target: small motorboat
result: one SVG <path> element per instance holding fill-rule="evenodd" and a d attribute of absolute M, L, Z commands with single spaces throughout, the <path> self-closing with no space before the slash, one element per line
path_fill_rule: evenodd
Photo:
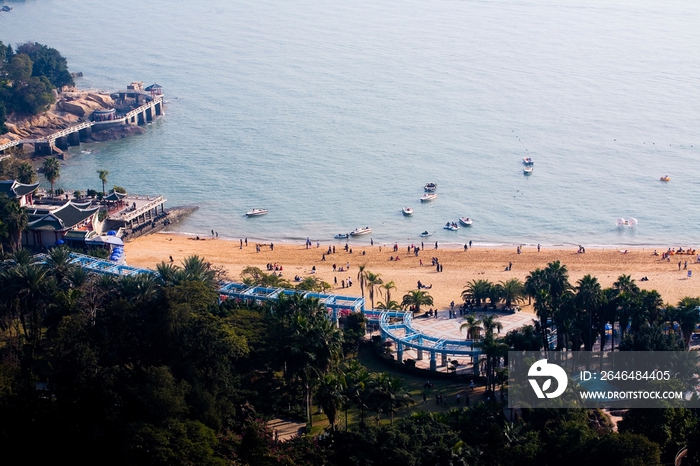
<path fill-rule="evenodd" d="M 533 159 L 530 157 L 523 157 L 523 163 L 526 165 L 533 165 L 534 163 Z"/>
<path fill-rule="evenodd" d="M 347 233 L 339 233 L 334 236 L 335 239 L 345 239 L 349 238 L 349 234 Z"/>
<path fill-rule="evenodd" d="M 433 182 L 428 182 L 424 187 L 425 192 L 435 192 L 437 188 L 437 184 Z"/>
<path fill-rule="evenodd" d="M 409 207 L 404 207 L 402 210 L 403 215 L 408 216 L 414 215 L 413 214 L 413 208 Z"/>
<path fill-rule="evenodd" d="M 251 217 L 264 215 L 268 214 L 268 209 L 263 209 L 257 208 L 250 211 L 246 212 L 246 216 Z"/>
<path fill-rule="evenodd" d="M 358 236 L 368 234 L 372 232 L 371 228 L 369 227 L 366 227 L 362 228 L 357 228 L 351 232 L 350 232 L 349 236 Z"/>
<path fill-rule="evenodd" d="M 524 176 L 525 175 L 531 175 L 533 172 L 533 167 L 530 165 L 526 165 L 523 169 Z"/>
<path fill-rule="evenodd" d="M 633 227 L 637 225 L 639 221 L 635 218 L 625 219 L 621 217 L 619 217 L 616 222 L 617 227 L 625 227 L 625 226 L 629 227 Z"/>
<path fill-rule="evenodd" d="M 458 224 L 455 222 L 447 222 L 445 226 L 443 228 L 447 230 L 455 231 L 459 229 L 460 228 Z"/>
<path fill-rule="evenodd" d="M 473 221 L 471 218 L 467 217 L 461 217 L 460 216 L 459 221 L 462 225 L 469 226 L 471 226 L 473 222 Z"/>
<path fill-rule="evenodd" d="M 669 182 L 670 180 L 670 179 L 669 175 L 665 175 L 660 178 L 660 181 Z"/>
<path fill-rule="evenodd" d="M 432 235 L 435 232 L 430 232 L 426 230 L 427 231 L 421 232 L 419 236 L 423 237 L 427 237 Z"/>
<path fill-rule="evenodd" d="M 433 193 L 426 193 L 420 198 L 421 202 L 429 202 L 434 200 L 437 198 L 437 194 Z"/>

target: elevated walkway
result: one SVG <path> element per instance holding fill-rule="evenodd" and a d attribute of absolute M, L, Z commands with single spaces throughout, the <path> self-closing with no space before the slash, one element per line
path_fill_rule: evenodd
<path fill-rule="evenodd" d="M 425 351 L 430 356 L 430 370 L 437 371 L 437 356 L 440 355 L 442 368 L 447 365 L 447 355 L 469 356 L 474 361 L 478 361 L 481 351 L 473 340 L 455 340 L 425 333 L 413 326 L 413 314 L 409 311 L 364 309 L 365 299 L 361 297 L 319 293 L 310 291 L 300 291 L 282 288 L 257 286 L 235 282 L 223 283 L 219 290 L 220 299 L 235 299 L 247 302 L 261 302 L 278 300 L 281 295 L 300 294 L 304 297 L 315 298 L 329 310 L 329 318 L 337 324 L 339 318 L 354 312 L 362 312 L 371 323 L 378 323 L 383 341 L 390 340 L 396 344 L 397 362 L 403 362 L 404 351 L 411 349 L 417 351 L 417 360 L 422 360 Z M 72 252 L 73 263 L 95 273 L 116 276 L 125 276 L 143 274 L 156 274 L 153 270 L 114 264 L 112 262 Z M 473 368 L 478 372 L 478 363 Z"/>

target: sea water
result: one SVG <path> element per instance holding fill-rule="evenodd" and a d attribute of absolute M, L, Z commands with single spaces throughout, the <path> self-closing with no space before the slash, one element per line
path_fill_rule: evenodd
<path fill-rule="evenodd" d="M 417 241 L 422 230 L 437 231 L 430 239 L 444 243 L 521 243 L 606 245 L 649 244 L 685 245 L 698 243 L 700 181 L 700 2 L 600 1 L 355 0 L 351 2 L 299 0 L 176 2 L 166 1 L 30 0 L 7 2 L 14 10 L 0 14 L 0 40 L 8 44 L 36 41 L 58 49 L 68 60 L 71 71 L 83 71 L 77 87 L 117 90 L 136 80 L 163 85 L 167 103 L 164 116 L 148 126 L 145 135 L 70 149 L 72 157 L 63 163 L 57 188 L 102 189 L 96 170 L 109 170 L 109 181 L 134 193 L 165 195 L 169 205 L 195 204 L 201 208 L 176 229 L 203 235 L 215 229 L 220 236 L 295 241 L 309 237 L 325 240 L 358 227 L 371 226 L 374 242 Z M 436 181 L 438 200 L 422 205 L 423 184 Z M 462 216 L 472 217 L 474 225 L 454 232 L 441 228 Z M 617 217 L 639 219 L 637 228 L 616 227 Z M 243 213 L 256 207 L 270 210 L 267 216 L 247 219 Z M 532 176 L 523 175 L 523 156 L 535 160 Z M 402 216 L 403 206 L 414 207 L 413 217 Z M 667 184 L 658 180 L 666 173 L 672 178 Z M 352 241 L 369 243 L 370 235 Z"/>

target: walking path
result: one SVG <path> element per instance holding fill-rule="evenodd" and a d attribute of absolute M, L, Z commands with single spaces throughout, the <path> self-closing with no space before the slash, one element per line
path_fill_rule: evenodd
<path fill-rule="evenodd" d="M 285 441 L 299 435 L 303 435 L 306 425 L 302 422 L 296 421 L 289 419 L 276 418 L 271 420 L 267 423 L 273 434 L 273 438 L 280 441 Z"/>

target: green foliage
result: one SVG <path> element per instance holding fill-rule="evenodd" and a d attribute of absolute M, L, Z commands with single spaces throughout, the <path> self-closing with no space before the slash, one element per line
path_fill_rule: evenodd
<path fill-rule="evenodd" d="M 40 44 L 28 42 L 19 46 L 16 54 L 11 47 L 0 44 L 0 73 L 8 78 L 0 81 L 0 133 L 6 132 L 5 121 L 5 111 L 36 114 L 44 110 L 56 100 L 52 91 L 65 85 L 73 85 L 73 81 L 67 69 L 67 62 L 57 50 Z"/>
<path fill-rule="evenodd" d="M 46 179 L 51 185 L 51 190 L 53 194 L 54 188 L 54 182 L 60 178 L 60 164 L 58 160 L 54 157 L 49 157 L 45 159 L 42 165 L 43 172 Z"/>
<path fill-rule="evenodd" d="M 127 192 L 124 188 L 116 185 L 114 185 L 112 191 L 115 192 L 123 194 L 126 194 Z"/>
<path fill-rule="evenodd" d="M 67 65 L 67 61 L 57 50 L 38 43 L 27 42 L 18 46 L 17 50 L 17 54 L 25 54 L 33 61 L 32 76 L 37 76 L 46 77 L 52 87 L 60 88 L 67 85 L 74 85 L 73 79 L 68 71 Z"/>

